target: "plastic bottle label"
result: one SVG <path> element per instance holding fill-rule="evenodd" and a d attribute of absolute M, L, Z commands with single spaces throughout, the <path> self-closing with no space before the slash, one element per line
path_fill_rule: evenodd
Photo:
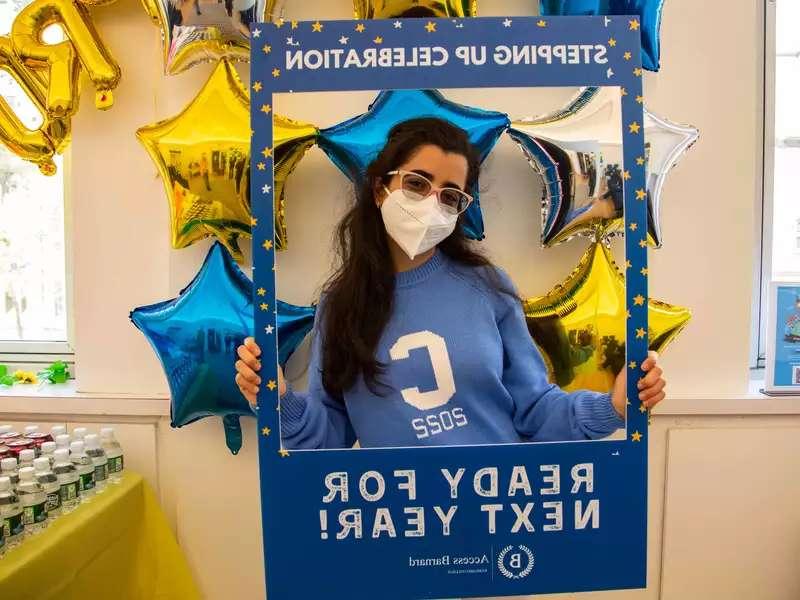
<path fill-rule="evenodd" d="M 30 525 L 36 523 L 40 523 L 46 520 L 47 514 L 44 502 L 38 504 L 24 507 L 23 510 L 23 521 L 25 525 Z"/>
<path fill-rule="evenodd" d="M 80 485 L 80 491 L 83 491 L 93 489 L 95 486 L 95 471 L 93 470 L 91 471 L 80 475 L 79 481 Z"/>
<path fill-rule="evenodd" d="M 4 519 L 4 529 L 6 537 L 16 536 L 22 534 L 24 530 L 23 514 L 20 510 L 20 512 Z"/>
<path fill-rule="evenodd" d="M 118 473 L 122 472 L 124 460 L 123 459 L 123 455 L 119 455 L 121 456 L 110 458 L 108 460 L 108 473 Z"/>
<path fill-rule="evenodd" d="M 47 512 L 58 509 L 61 506 L 60 489 L 57 491 L 47 493 L 47 499 L 45 505 Z"/>
<path fill-rule="evenodd" d="M 109 470 L 107 464 L 103 465 L 99 465 L 95 467 L 95 481 L 98 482 L 104 481 L 108 478 L 108 474 Z"/>
<path fill-rule="evenodd" d="M 74 481 L 66 484 L 62 484 L 59 491 L 60 497 L 61 502 L 64 502 L 76 499 L 78 496 L 78 482 Z"/>

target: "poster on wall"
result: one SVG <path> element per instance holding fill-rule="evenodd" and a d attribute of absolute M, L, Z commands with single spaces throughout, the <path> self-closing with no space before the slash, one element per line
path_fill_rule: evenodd
<path fill-rule="evenodd" d="M 353 600 L 475 597 L 646 588 L 648 423 L 637 397 L 637 383 L 648 346 L 646 174 L 639 33 L 635 16 L 602 17 L 426 19 L 266 23 L 253 27 L 251 74 L 253 266 L 256 341 L 263 351 L 258 415 L 260 483 L 267 596 L 271 598 L 345 597 Z M 385 398 L 331 395 L 331 375 L 324 381 L 312 347 L 308 396 L 298 389 L 279 395 L 275 304 L 282 267 L 276 267 L 275 206 L 276 151 L 280 143 L 272 117 L 276 97 L 283 106 L 304 93 L 374 91 L 377 98 L 367 117 L 354 117 L 337 141 L 342 162 L 354 170 L 374 159 L 400 115 L 414 113 L 408 106 L 392 105 L 398 94 L 417 90 L 423 118 L 450 88 L 484 88 L 489 95 L 524 88 L 534 94 L 542 86 L 579 88 L 590 85 L 612 92 L 613 131 L 604 133 L 605 151 L 619 167 L 615 183 L 619 198 L 575 207 L 570 220 L 601 210 L 623 210 L 625 223 L 625 288 L 615 308 L 620 322 L 617 369 L 627 377 L 628 410 L 618 435 L 591 436 L 572 430 L 571 395 L 546 383 L 520 309 L 500 325 L 482 321 L 483 297 L 454 278 L 421 304 L 420 318 L 448 312 L 454 303 L 473 302 L 475 317 L 435 328 L 387 326 L 376 352 L 391 382 Z M 558 139 L 558 131 L 530 137 L 526 153 L 549 187 L 562 193 L 600 189 L 601 149 L 585 138 Z M 440 178 L 429 170 L 401 166 L 379 177 L 400 192 L 391 202 L 401 207 L 414 196 L 434 198 L 457 214 L 477 232 L 479 223 L 478 186 L 467 186 L 455 176 Z M 454 110 L 444 114 L 488 154 L 492 144 L 472 136 L 490 116 Z M 524 391 L 514 397 L 475 381 L 473 375 L 488 367 Z M 368 152 L 360 126 L 389 106 L 380 116 L 387 124 L 378 148 Z M 430 279 L 442 256 L 435 253 L 429 262 L 396 281 L 398 286 Z M 489 353 L 482 342 L 507 325 L 518 340 Z M 591 332 L 561 331 L 564 340 L 591 338 Z M 593 261 L 604 261 L 603 241 L 594 244 Z M 426 370 L 424 382 L 403 377 Z M 580 344 L 571 358 L 580 370 Z M 410 247 L 425 243 L 405 238 Z"/>
<path fill-rule="evenodd" d="M 800 282 L 773 282 L 770 285 L 767 338 L 765 385 L 765 392 L 769 394 L 780 394 L 795 395 L 800 394 Z"/>

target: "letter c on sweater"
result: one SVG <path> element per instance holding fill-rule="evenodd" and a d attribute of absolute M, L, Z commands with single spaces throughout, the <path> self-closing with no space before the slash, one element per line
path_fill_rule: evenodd
<path fill-rule="evenodd" d="M 411 349 L 426 348 L 429 354 L 437 387 L 433 390 L 421 392 L 418 386 L 403 388 L 401 392 L 404 401 L 420 410 L 432 409 L 446 404 L 454 394 L 456 390 L 451 363 L 444 338 L 429 331 L 420 331 L 400 337 L 390 349 L 390 356 L 392 360 L 400 360 L 408 358 Z"/>

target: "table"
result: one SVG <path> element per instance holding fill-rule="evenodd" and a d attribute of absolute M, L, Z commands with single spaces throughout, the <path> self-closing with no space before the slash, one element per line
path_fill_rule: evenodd
<path fill-rule="evenodd" d="M 152 490 L 140 475 L 126 471 L 120 484 L 109 483 L 104 490 L 68 514 L 59 516 L 46 529 L 0 557 L 0 598 L 19 600 L 91 600 L 105 598 L 147 600 L 193 600 L 201 597 L 184 556 L 180 549 Z"/>

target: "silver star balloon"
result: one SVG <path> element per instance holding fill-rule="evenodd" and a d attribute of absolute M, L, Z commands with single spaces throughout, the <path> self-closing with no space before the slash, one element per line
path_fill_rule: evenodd
<path fill-rule="evenodd" d="M 542 179 L 542 245 L 548 247 L 569 240 L 577 234 L 603 240 L 612 235 L 624 233 L 622 182 L 629 176 L 623 162 L 620 91 L 617 87 L 583 88 L 562 108 L 547 114 L 513 121 L 508 133 L 520 146 L 529 163 Z M 649 242 L 656 247 L 661 247 L 660 204 L 665 176 L 697 138 L 699 132 L 693 127 L 675 124 L 644 110 L 645 156 L 636 158 L 647 167 L 648 233 Z"/>
<path fill-rule="evenodd" d="M 142 0 L 146 12 L 161 30 L 165 73 L 172 75 L 182 72 L 201 62 L 213 62 L 225 58 L 244 61 L 249 61 L 250 43 L 249 27 L 252 23 L 265 21 L 265 14 L 273 3 L 268 0 L 227 0 L 223 1 L 209 0 Z"/>

